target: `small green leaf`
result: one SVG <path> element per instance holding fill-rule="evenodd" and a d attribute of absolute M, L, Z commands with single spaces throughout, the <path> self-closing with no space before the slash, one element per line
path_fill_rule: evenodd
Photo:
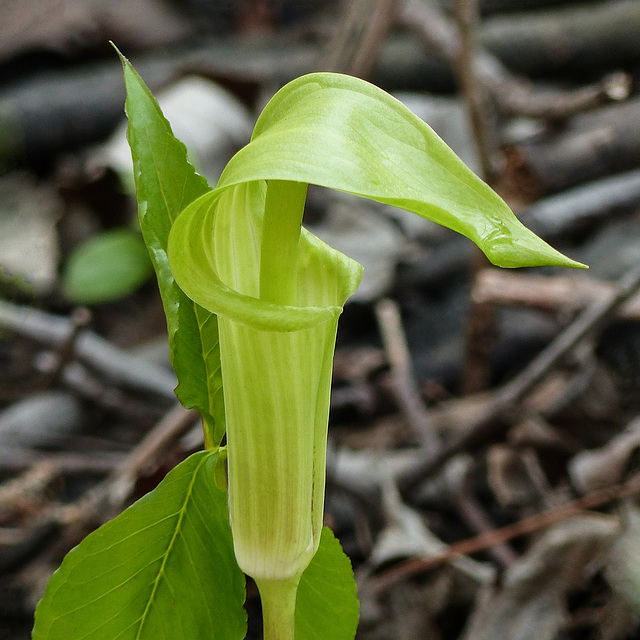
<path fill-rule="evenodd" d="M 215 315 L 191 301 L 176 285 L 167 258 L 167 245 L 169 232 L 173 223 L 182 210 L 194 200 L 209 190 L 206 180 L 188 163 L 185 146 L 173 136 L 170 126 L 151 93 L 128 61 L 122 57 L 127 92 L 126 111 L 130 122 L 128 136 L 132 152 L 139 210 L 140 226 L 156 272 L 167 321 L 172 362 L 178 378 L 177 396 L 186 407 L 198 410 L 204 419 L 206 444 L 210 447 L 218 446 L 224 434 L 224 408 L 220 367 L 217 320 Z"/>
<path fill-rule="evenodd" d="M 97 304 L 115 300 L 134 292 L 152 275 L 153 269 L 143 240 L 138 233 L 127 229 L 120 229 L 100 233 L 76 248 L 69 257 L 62 275 L 62 283 L 66 296 L 73 302 L 79 304 Z"/>
<path fill-rule="evenodd" d="M 203 638 L 210 640 L 242 640 L 246 631 L 246 617 L 244 609 L 244 577 L 234 560 L 233 545 L 228 520 L 226 495 L 215 487 L 214 475 L 218 453 L 202 452 L 193 455 L 170 472 L 157 488 L 89 536 L 68 554 L 50 581 L 36 611 L 33 640 L 72 640 L 77 639 L 106 640 L 193 640 Z"/>
<path fill-rule="evenodd" d="M 359 605 L 357 595 L 357 588 L 350 561 L 344 553 L 339 542 L 328 527 L 323 527 L 319 549 L 308 567 L 303 574 L 298 589 L 295 616 L 295 640 L 351 640 L 355 637 L 359 616 Z"/>

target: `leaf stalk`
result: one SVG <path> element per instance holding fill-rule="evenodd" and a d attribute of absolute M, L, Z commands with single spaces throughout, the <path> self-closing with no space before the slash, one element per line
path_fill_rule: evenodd
<path fill-rule="evenodd" d="M 262 580 L 256 582 L 261 597 L 263 621 L 263 640 L 294 640 L 295 628 L 295 608 L 297 592 L 300 576 L 296 576 L 285 580 Z"/>

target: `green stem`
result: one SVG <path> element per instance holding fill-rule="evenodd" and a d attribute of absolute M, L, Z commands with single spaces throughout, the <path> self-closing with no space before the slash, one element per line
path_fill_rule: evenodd
<path fill-rule="evenodd" d="M 307 183 L 275 180 L 268 180 L 261 246 L 260 279 L 260 299 L 285 305 L 295 305 L 297 297 L 297 260 L 300 232 L 307 190 Z"/>
<path fill-rule="evenodd" d="M 261 598 L 263 621 L 263 640 L 294 640 L 295 620 L 295 608 L 297 592 L 300 576 L 296 576 L 290 579 L 280 580 L 264 580 L 256 581 Z"/>

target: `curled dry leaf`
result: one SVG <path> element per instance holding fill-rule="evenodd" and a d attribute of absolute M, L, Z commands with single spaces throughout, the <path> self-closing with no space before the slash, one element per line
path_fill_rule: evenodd
<path fill-rule="evenodd" d="M 395 486 L 388 480 L 383 489 L 383 499 L 385 514 L 388 519 L 387 524 L 380 535 L 371 553 L 370 560 L 373 566 L 377 567 L 385 563 L 414 555 L 438 555 L 446 549 L 446 544 L 437 537 L 428 527 L 421 515 L 413 509 L 402 502 Z M 452 565 L 460 572 L 470 577 L 479 584 L 490 583 L 495 579 L 495 569 L 487 563 L 483 563 L 466 556 L 461 556 L 452 561 Z"/>
<path fill-rule="evenodd" d="M 587 493 L 609 487 L 622 481 L 628 468 L 632 456 L 640 446 L 640 418 L 635 418 L 622 433 L 615 437 L 604 447 L 594 450 L 586 450 L 575 455 L 569 465 L 569 474 L 573 484 L 581 493 Z"/>
<path fill-rule="evenodd" d="M 502 445 L 497 445 L 490 448 L 487 458 L 488 470 L 488 483 L 499 503 L 504 507 L 509 507 L 517 505 L 530 504 L 536 501 L 539 497 L 520 452 L 510 447 Z"/>
<path fill-rule="evenodd" d="M 613 545 L 609 553 L 605 573 L 607 579 L 612 588 L 622 595 L 629 605 L 636 613 L 640 613 L 640 510 L 637 506 L 627 503 L 623 512 L 624 529 Z"/>

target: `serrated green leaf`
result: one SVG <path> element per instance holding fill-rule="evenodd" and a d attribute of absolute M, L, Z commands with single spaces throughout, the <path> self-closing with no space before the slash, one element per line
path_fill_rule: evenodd
<path fill-rule="evenodd" d="M 169 232 L 173 223 L 182 210 L 195 199 L 209 190 L 206 180 L 188 163 L 185 146 L 173 136 L 170 126 L 149 90 L 128 61 L 123 58 L 124 75 L 127 92 L 126 110 L 129 120 L 128 137 L 132 152 L 139 211 L 140 226 L 156 272 L 167 321 L 172 362 L 178 378 L 177 396 L 186 407 L 198 410 L 204 419 L 206 445 L 216 447 L 224 436 L 224 409 L 220 368 L 217 317 L 185 296 L 175 282 L 167 258 L 167 245 Z"/>
<path fill-rule="evenodd" d="M 138 233 L 127 229 L 117 229 L 98 234 L 76 248 L 69 257 L 62 275 L 62 286 L 69 300 L 78 304 L 97 304 L 111 301 L 133 293 L 152 275 L 153 269 L 143 240 Z"/>
<path fill-rule="evenodd" d="M 295 640 L 351 640 L 355 637 L 359 616 L 359 604 L 357 594 L 357 588 L 350 561 L 343 551 L 340 543 L 328 527 L 324 527 L 322 533 L 318 550 L 310 564 L 302 575 L 297 594 L 295 616 Z"/>
<path fill-rule="evenodd" d="M 215 486 L 214 476 L 218 453 L 200 452 L 193 455 L 170 472 L 157 488 L 89 536 L 69 553 L 48 584 L 44 597 L 37 606 L 33 640 L 192 640 L 201 638 L 224 640 L 242 640 L 246 631 L 246 617 L 244 609 L 244 577 L 234 559 L 232 540 L 228 520 L 226 495 Z"/>

